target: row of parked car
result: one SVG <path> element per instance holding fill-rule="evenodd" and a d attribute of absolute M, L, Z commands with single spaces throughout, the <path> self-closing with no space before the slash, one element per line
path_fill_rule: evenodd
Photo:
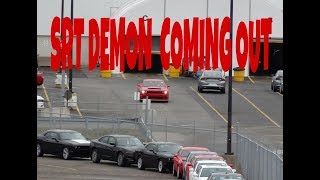
<path fill-rule="evenodd" d="M 233 165 L 231 164 L 227 164 L 224 158 L 206 148 L 200 147 L 183 147 L 176 143 L 170 142 L 151 142 L 144 144 L 136 137 L 128 135 L 105 135 L 97 139 L 91 140 L 87 139 L 79 132 L 71 130 L 54 129 L 45 131 L 37 136 L 37 156 L 40 157 L 47 154 L 57 155 L 66 160 L 70 159 L 73 157 L 82 157 L 86 158 L 90 157 L 93 163 L 98 163 L 102 160 L 108 160 L 117 162 L 118 166 L 128 166 L 132 164 L 137 164 L 138 169 L 142 170 L 146 168 L 155 168 L 161 173 L 169 171 L 179 179 L 189 180 L 216 179 L 237 179 L 242 180 L 244 179 L 241 174 L 235 173 L 235 169 L 232 169 Z"/>

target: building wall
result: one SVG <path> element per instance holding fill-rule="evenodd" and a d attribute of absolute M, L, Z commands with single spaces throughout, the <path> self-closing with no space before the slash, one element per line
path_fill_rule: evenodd
<path fill-rule="evenodd" d="M 138 0 L 76 0 L 74 6 L 74 18 L 79 17 L 85 18 L 85 33 L 82 41 L 82 62 L 85 66 L 87 62 L 88 42 L 87 42 L 88 28 L 88 21 L 92 18 L 98 19 L 111 16 L 113 18 L 126 17 L 126 26 L 132 20 L 137 26 L 139 18 L 145 15 L 152 19 L 152 28 L 153 36 L 159 36 L 161 32 L 161 28 L 164 17 L 171 17 L 171 28 L 176 20 L 183 26 L 183 20 L 187 18 L 199 17 L 201 19 L 206 17 L 219 18 L 221 22 L 225 16 L 230 16 L 230 1 L 218 0 Z M 273 4 L 267 0 L 242 0 L 240 1 L 234 1 L 234 8 L 233 35 L 234 41 L 237 26 L 240 21 L 244 21 L 248 26 L 248 21 L 260 18 L 273 17 L 272 32 L 271 38 L 283 38 L 283 16 L 281 8 Z M 49 35 L 52 20 L 54 16 L 60 16 L 61 12 L 61 0 L 53 0 L 49 1 L 45 0 L 38 0 L 38 16 L 37 20 L 38 24 L 38 53 L 41 56 L 50 56 L 51 50 L 50 40 L 47 46 L 43 45 L 45 40 L 49 40 Z M 70 15 L 70 0 L 65 0 L 65 16 Z M 236 60 L 235 51 L 233 51 L 233 67 L 238 66 Z M 170 36 L 168 36 L 166 40 L 166 49 L 170 49 Z M 247 76 L 249 72 L 249 68 L 247 63 L 245 75 Z M 192 27 L 192 19 L 190 19 L 190 27 Z M 120 71 L 117 67 L 114 72 Z M 109 53 L 108 48 L 105 53 Z M 176 48 L 179 46 L 176 42 Z M 118 8 L 111 8 L 113 7 L 120 7 Z"/>

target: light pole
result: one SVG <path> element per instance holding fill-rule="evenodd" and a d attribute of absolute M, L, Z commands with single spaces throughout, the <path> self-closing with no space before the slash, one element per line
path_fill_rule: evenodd
<path fill-rule="evenodd" d="M 231 151 L 231 135 L 232 128 L 231 130 L 232 124 L 232 61 L 233 53 L 232 55 L 233 44 L 233 40 L 232 36 L 233 32 L 233 0 L 230 0 L 230 33 L 231 47 L 230 51 L 231 55 L 231 64 L 229 69 L 229 73 L 228 94 L 228 116 L 227 135 L 227 151 L 226 155 L 233 155 L 233 153 Z"/>
<path fill-rule="evenodd" d="M 73 68 L 72 66 L 70 70 L 69 68 L 69 90 L 72 94 L 72 68 Z M 73 0 L 71 0 L 71 22 L 73 26 Z M 73 60 L 73 42 L 71 48 L 71 52 L 72 62 Z M 72 39 L 73 41 L 73 36 L 71 37 Z"/>

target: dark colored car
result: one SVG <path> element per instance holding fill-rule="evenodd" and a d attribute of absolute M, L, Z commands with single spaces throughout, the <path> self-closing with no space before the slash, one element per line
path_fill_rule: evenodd
<path fill-rule="evenodd" d="M 137 155 L 136 152 L 140 150 L 145 148 L 142 142 L 137 138 L 133 136 L 127 135 L 107 135 L 103 136 L 98 139 L 92 140 L 90 145 L 91 159 L 94 163 L 98 163 L 102 160 L 108 160 L 117 162 L 118 166 L 127 166 L 131 164 L 135 164 L 137 159 Z"/>
<path fill-rule="evenodd" d="M 225 89 L 226 85 L 225 82 L 225 78 L 222 71 L 214 70 L 205 70 L 199 78 L 198 81 L 198 91 L 201 92 L 204 90 L 209 90 L 207 89 L 215 90 L 219 90 L 223 93 L 225 93 Z"/>
<path fill-rule="evenodd" d="M 271 91 L 272 89 L 275 93 L 276 92 L 280 90 L 281 83 L 283 78 L 283 70 L 278 70 L 274 76 L 272 77 L 271 86 Z"/>
<path fill-rule="evenodd" d="M 55 130 L 48 130 L 37 136 L 37 156 L 40 157 L 44 155 L 45 154 L 60 155 L 63 159 L 69 159 L 73 157 L 90 157 L 89 149 L 90 141 L 89 141 L 80 133 L 76 131 L 71 130 L 67 130 L 57 129 Z"/>
<path fill-rule="evenodd" d="M 137 88 L 139 93 L 140 93 L 140 101 L 142 101 L 142 99 L 146 99 L 147 96 L 148 98 L 148 99 L 167 102 L 169 101 L 169 86 L 161 79 L 146 79 L 141 83 L 139 83 Z"/>
<path fill-rule="evenodd" d="M 143 170 L 145 168 L 157 168 L 160 173 L 162 173 L 166 171 L 167 170 L 171 171 L 172 170 L 173 162 L 173 158 L 174 154 L 178 152 L 181 148 L 182 147 L 178 144 L 169 142 L 151 142 L 153 143 L 149 143 L 144 147 L 146 147 L 143 151 L 139 152 L 137 164 L 139 169 Z"/>
<path fill-rule="evenodd" d="M 207 180 L 245 180 L 243 176 L 241 174 L 237 173 L 212 173 L 208 178 Z"/>

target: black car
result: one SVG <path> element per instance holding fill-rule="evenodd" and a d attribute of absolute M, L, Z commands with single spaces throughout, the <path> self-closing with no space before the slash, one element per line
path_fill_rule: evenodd
<path fill-rule="evenodd" d="M 37 156 L 40 157 L 46 154 L 58 155 L 67 160 L 73 157 L 90 157 L 89 149 L 90 141 L 89 141 L 80 133 L 76 131 L 70 130 L 55 129 L 53 130 L 48 130 L 37 136 Z"/>
<path fill-rule="evenodd" d="M 181 146 L 175 143 L 167 142 L 151 142 L 153 143 L 149 143 L 145 146 L 146 148 L 142 150 L 144 151 L 139 152 L 138 155 L 137 165 L 140 170 L 142 170 L 146 168 L 157 168 L 160 173 L 164 172 L 167 170 L 172 170 L 173 164 L 173 158 L 174 154 L 178 152 L 181 148 Z"/>
<path fill-rule="evenodd" d="M 91 159 L 94 163 L 99 163 L 101 159 L 102 160 L 108 160 L 117 162 L 118 166 L 125 166 L 136 163 L 137 157 L 136 152 L 140 150 L 145 148 L 142 142 L 137 138 L 133 136 L 127 135 L 106 135 L 104 136 L 103 136 L 98 139 L 92 140 L 90 145 Z"/>

